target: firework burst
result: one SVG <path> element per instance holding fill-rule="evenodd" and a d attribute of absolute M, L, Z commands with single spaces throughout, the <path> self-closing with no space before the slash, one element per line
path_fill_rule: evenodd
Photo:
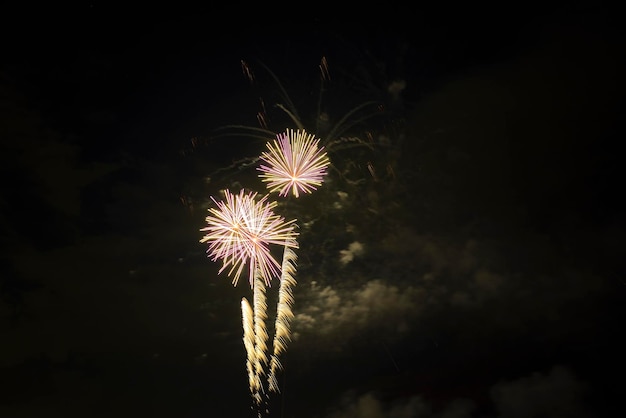
<path fill-rule="evenodd" d="M 280 196 L 285 196 L 292 192 L 296 198 L 302 193 L 310 193 L 322 184 L 323 179 L 327 172 L 327 168 L 330 162 L 324 148 L 319 146 L 319 139 L 303 130 L 287 129 L 285 133 L 278 134 L 277 139 L 267 143 L 268 151 L 263 152 L 260 158 L 263 162 L 257 169 L 262 172 L 259 176 L 263 182 L 266 182 L 270 192 L 278 191 Z"/>
<path fill-rule="evenodd" d="M 256 201 L 257 193 L 253 192 L 246 193 L 242 189 L 238 195 L 233 194 L 228 190 L 224 190 L 225 200 L 221 202 L 211 198 L 217 207 L 209 209 L 210 214 L 206 218 L 207 226 L 200 230 L 207 233 L 199 242 L 209 244 L 207 251 L 208 256 L 214 261 L 221 260 L 222 264 L 219 273 L 230 267 L 228 277 L 233 276 L 233 285 L 237 285 L 240 276 L 245 266 L 249 264 L 249 283 L 253 288 L 255 274 L 257 270 L 268 286 L 272 279 L 280 276 L 280 265 L 270 252 L 270 244 L 276 244 L 288 247 L 297 245 L 295 239 L 298 234 L 295 230 L 295 220 L 286 222 L 283 217 L 273 213 L 276 202 L 268 202 L 266 195 Z"/>
<path fill-rule="evenodd" d="M 243 297 L 241 304 L 242 312 L 243 340 L 247 355 L 246 367 L 248 374 L 250 391 L 256 407 L 260 410 L 267 389 L 271 392 L 279 392 L 277 374 L 282 368 L 279 357 L 285 352 L 290 338 L 290 323 L 294 316 L 292 310 L 297 257 L 294 250 L 298 248 L 295 220 L 287 221 L 272 212 L 278 203 L 268 201 L 268 194 L 257 200 L 257 193 L 241 190 L 238 195 L 224 189 L 224 200 L 219 201 L 211 197 L 216 206 L 210 209 L 206 220 L 207 226 L 200 230 L 206 233 L 199 242 L 208 244 L 207 254 L 214 261 L 222 261 L 219 273 L 226 269 L 235 287 L 245 268 L 249 267 L 249 283 L 253 291 L 252 305 Z M 304 130 L 288 130 L 272 142 L 267 144 L 268 150 L 261 155 L 262 164 L 259 168 L 261 181 L 266 182 L 270 192 L 278 191 L 280 196 L 287 196 L 290 192 L 297 198 L 302 193 L 310 193 L 321 185 L 329 164 L 328 156 L 315 137 Z M 265 324 L 268 318 L 266 291 L 273 278 L 278 278 L 280 282 L 271 356 L 268 345 L 270 341 Z M 282 245 L 283 249 L 283 259 L 280 265 L 269 250 L 272 244 Z M 267 384 L 263 383 L 263 377 L 267 377 Z"/>

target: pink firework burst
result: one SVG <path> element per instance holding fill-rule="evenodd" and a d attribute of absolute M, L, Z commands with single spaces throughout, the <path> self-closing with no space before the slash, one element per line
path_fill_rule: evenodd
<path fill-rule="evenodd" d="M 267 202 L 267 195 L 256 201 L 257 193 L 253 192 L 246 193 L 242 189 L 238 195 L 232 194 L 229 190 L 225 190 L 225 201 L 217 201 L 211 197 L 217 207 L 208 209 L 210 213 L 206 218 L 207 226 L 200 230 L 207 233 L 199 242 L 204 243 L 210 243 L 206 253 L 214 261 L 221 260 L 222 264 L 219 273 L 229 267 L 228 276 L 233 276 L 233 285 L 237 285 L 240 276 L 245 266 L 249 263 L 249 281 L 252 288 L 254 281 L 254 272 L 258 269 L 268 286 L 272 278 L 280 276 L 280 265 L 270 252 L 270 244 L 278 244 L 284 247 L 298 247 L 295 239 L 298 234 L 295 230 L 295 220 L 287 222 L 283 218 L 272 211 L 277 202 Z"/>
<path fill-rule="evenodd" d="M 287 128 L 285 133 L 278 134 L 277 139 L 267 143 L 268 151 L 263 152 L 260 158 L 264 163 L 258 167 L 262 181 L 267 183 L 270 192 L 279 191 L 279 196 L 286 196 L 291 191 L 296 198 L 302 193 L 310 193 L 321 185 L 330 162 L 326 152 L 319 145 L 320 140 L 303 130 L 294 131 Z"/>

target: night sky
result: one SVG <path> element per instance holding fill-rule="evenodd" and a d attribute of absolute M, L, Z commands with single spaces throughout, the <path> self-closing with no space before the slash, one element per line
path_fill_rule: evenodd
<path fill-rule="evenodd" d="M 245 279 L 235 287 L 199 241 L 207 210 L 224 189 L 266 192 L 254 168 L 267 140 L 246 135 L 246 127 L 259 127 L 259 111 L 273 133 L 296 127 L 282 108 L 292 109 L 309 132 L 335 142 L 327 149 L 332 165 L 321 188 L 308 196 L 281 198 L 276 210 L 287 219 L 297 219 L 299 242 L 292 339 L 282 360 L 281 393 L 272 395 L 262 416 L 286 418 L 439 418 L 612 417 L 624 414 L 626 268 L 624 251 L 623 156 L 617 151 L 625 136 L 624 33 L 617 15 L 606 7 L 582 5 L 533 9 L 471 9 L 451 16 L 449 10 L 422 10 L 410 18 L 401 9 L 364 20 L 284 18 L 221 28 L 214 15 L 122 19 L 95 3 L 75 10 L 75 18 L 26 21 L 4 38 L 0 67 L 0 242 L 0 417 L 257 417 L 248 388 L 239 301 L 253 295 Z M 330 80 L 321 81 L 322 58 L 327 63 Z M 267 293 L 273 302 L 276 284 Z"/>

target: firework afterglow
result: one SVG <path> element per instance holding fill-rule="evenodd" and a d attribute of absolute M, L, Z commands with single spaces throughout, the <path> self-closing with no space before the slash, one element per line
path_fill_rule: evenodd
<path fill-rule="evenodd" d="M 287 129 L 285 133 L 278 134 L 277 139 L 267 143 L 268 151 L 263 152 L 260 158 L 264 163 L 259 166 L 258 170 L 262 172 L 259 176 L 263 182 L 266 182 L 270 192 L 278 191 L 280 196 L 287 196 L 291 190 L 296 199 L 301 193 L 310 193 L 322 184 L 323 179 L 327 172 L 327 168 L 330 162 L 326 152 L 319 145 L 319 139 L 303 130 Z"/>

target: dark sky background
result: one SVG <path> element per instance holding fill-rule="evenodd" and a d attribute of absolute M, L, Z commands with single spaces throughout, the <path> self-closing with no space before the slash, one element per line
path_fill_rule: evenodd
<path fill-rule="evenodd" d="M 331 127 L 362 103 L 373 100 L 376 113 L 363 120 L 352 114 L 353 128 L 345 135 L 373 141 L 375 148 L 328 149 L 333 167 L 322 187 L 312 195 L 284 201 L 276 209 L 300 226 L 292 340 L 284 357 L 280 393 L 270 398 L 269 418 L 427 418 L 610 417 L 623 415 L 626 283 L 624 261 L 623 155 L 617 151 L 624 138 L 624 34 L 614 10 L 582 4 L 536 9 L 471 9 L 451 16 L 449 10 L 424 10 L 410 18 L 400 10 L 363 21 L 281 19 L 217 28 L 214 15 L 123 20 L 96 4 L 75 10 L 75 18 L 25 22 L 5 34 L 0 69 L 0 240 L 0 417 L 254 417 L 245 368 L 239 301 L 252 295 L 244 280 L 235 288 L 198 242 L 208 206 L 222 188 L 264 190 L 249 162 L 264 150 L 264 141 L 229 134 L 228 125 L 256 126 L 262 98 L 273 132 L 293 126 L 277 106 L 286 91 L 308 130 L 321 137 L 330 130 L 315 124 L 323 115 Z M 331 77 L 318 108 L 321 57 L 327 58 Z M 241 59 L 255 72 L 254 84 L 243 75 Z"/>

